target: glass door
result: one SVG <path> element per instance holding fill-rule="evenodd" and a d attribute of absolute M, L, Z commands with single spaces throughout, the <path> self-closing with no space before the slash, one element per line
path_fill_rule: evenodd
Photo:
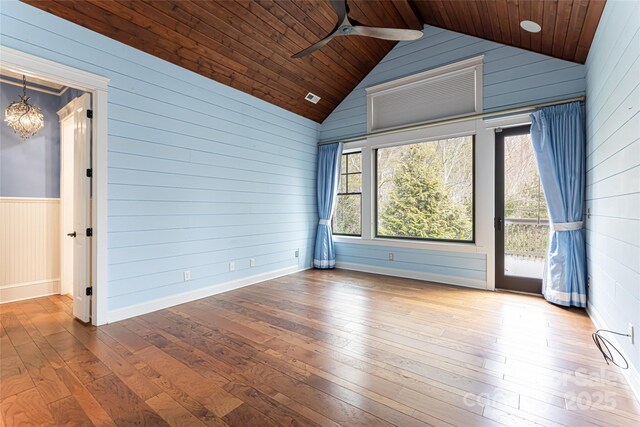
<path fill-rule="evenodd" d="M 496 288 L 530 293 L 541 294 L 542 277 L 549 233 L 549 223 L 547 209 L 530 135 L 530 125 L 506 129 L 496 133 L 496 193 L 495 222 L 496 248 Z"/>

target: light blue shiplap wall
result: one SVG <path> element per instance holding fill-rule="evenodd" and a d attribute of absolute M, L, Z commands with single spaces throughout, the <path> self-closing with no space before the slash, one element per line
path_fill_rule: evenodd
<path fill-rule="evenodd" d="M 584 95 L 585 91 L 585 66 L 577 64 L 426 25 L 423 37 L 417 41 L 398 44 L 366 77 L 323 123 L 320 128 L 322 141 L 366 133 L 366 87 L 403 77 L 479 55 L 484 55 L 483 74 L 483 104 L 485 112 Z M 349 263 L 363 266 L 392 268 L 425 277 L 430 275 L 454 283 L 473 285 L 487 280 L 487 257 L 483 254 L 469 254 L 456 252 L 372 246 L 338 243 L 336 249 L 339 264 Z M 388 252 L 396 253 L 396 261 L 388 261 Z M 482 194 L 479 188 L 478 197 Z"/>
<path fill-rule="evenodd" d="M 591 280 L 589 291 L 589 309 L 595 311 L 610 329 L 626 333 L 628 323 L 633 323 L 635 330 L 635 346 L 625 338 L 617 340 L 635 368 L 636 390 L 640 393 L 640 276 L 640 2 L 608 1 L 601 20 L 586 63 L 587 100 L 586 105 L 587 149 L 587 180 L 586 203 L 591 215 L 586 221 L 587 237 L 588 269 Z"/>
<path fill-rule="evenodd" d="M 3 45 L 110 78 L 108 114 L 109 283 L 108 310 L 115 310 L 192 290 L 290 267 L 309 267 L 316 223 L 315 178 L 318 124 L 306 119 L 22 3 L 2 0 L 0 6 L 0 36 Z M 192 281 L 183 283 L 183 270 L 191 270 Z M 229 272 L 228 261 L 235 261 L 237 271 Z M 256 258 L 256 267 L 249 268 L 249 258 Z M 299 247 L 301 259 L 293 257 Z"/>
<path fill-rule="evenodd" d="M 383 274 L 403 276 L 439 282 L 485 288 L 486 278 L 486 254 L 403 248 L 340 242 L 336 246 L 338 267 L 374 272 Z M 394 256 L 394 261 L 389 260 L 390 251 Z"/>
<path fill-rule="evenodd" d="M 468 58 L 484 54 L 483 87 L 483 105 L 485 111 L 491 111 L 583 95 L 585 91 L 584 66 L 539 54 L 435 27 L 425 26 L 423 37 L 417 41 L 400 43 L 379 63 L 343 101 L 321 125 L 321 139 L 326 140 L 366 133 L 366 95 L 365 88 L 371 86 L 431 69 Z"/>

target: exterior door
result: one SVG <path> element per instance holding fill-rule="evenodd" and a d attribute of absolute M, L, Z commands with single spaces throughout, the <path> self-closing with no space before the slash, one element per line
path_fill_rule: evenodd
<path fill-rule="evenodd" d="M 496 250 L 496 288 L 529 293 L 542 294 L 542 278 L 549 232 L 548 214 L 530 135 L 530 125 L 513 128 L 506 129 L 496 133 L 496 189 L 495 224 Z"/>

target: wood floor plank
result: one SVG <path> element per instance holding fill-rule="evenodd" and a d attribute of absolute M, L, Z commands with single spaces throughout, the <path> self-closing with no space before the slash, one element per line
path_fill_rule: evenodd
<path fill-rule="evenodd" d="M 0 402 L 0 413 L 3 423 L 7 426 L 52 426 L 56 425 L 53 417 L 49 409 L 36 389 L 33 388 L 4 399 Z"/>
<path fill-rule="evenodd" d="M 70 392 L 63 382 L 59 378 L 56 373 L 55 369 L 36 345 L 32 342 L 16 346 L 16 350 L 19 355 L 36 387 L 39 391 L 44 401 L 48 404 L 60 399 L 70 396 Z"/>
<path fill-rule="evenodd" d="M 97 426 L 112 427 L 117 426 L 110 416 L 98 402 L 95 398 L 72 372 L 70 369 L 65 366 L 56 370 L 56 373 L 60 379 L 70 391 L 72 395 L 84 412 L 90 419 L 93 424 Z"/>
<path fill-rule="evenodd" d="M 234 397 L 230 394 L 219 387 L 217 383 L 198 374 L 187 366 L 155 347 L 149 346 L 135 353 L 145 359 L 152 368 L 167 378 L 186 393 L 201 403 L 218 416 L 222 417 L 243 403 L 242 401 Z"/>
<path fill-rule="evenodd" d="M 276 422 L 280 425 L 317 427 L 317 423 L 286 407 L 280 405 L 276 400 L 254 388 L 238 382 L 231 382 L 223 386 L 226 390 L 260 412 Z"/>
<path fill-rule="evenodd" d="M 282 424 L 279 424 L 275 421 L 267 417 L 247 404 L 243 404 L 227 414 L 223 419 L 230 425 L 235 426 L 258 427 L 278 427 Z"/>
<path fill-rule="evenodd" d="M 105 325 L 101 329 L 121 344 L 126 348 L 132 352 L 140 350 L 148 345 L 144 340 L 140 340 L 139 336 L 138 336 L 130 331 L 123 325 L 117 323 L 115 324 Z"/>
<path fill-rule="evenodd" d="M 111 372 L 106 366 L 81 343 L 67 331 L 63 331 L 46 337 L 48 342 L 65 361 L 67 365 L 83 383 L 87 383 L 110 374 Z"/>
<path fill-rule="evenodd" d="M 17 314 L 17 316 L 23 326 L 33 341 L 52 366 L 56 369 L 63 367 L 65 364 L 61 357 L 51 346 L 46 339 L 40 332 L 31 322 L 28 315 L 24 313 Z"/>
<path fill-rule="evenodd" d="M 2 325 L 13 346 L 16 346 L 30 342 L 31 338 L 19 321 L 15 313 L 4 311 L 0 315 L 0 322 Z"/>
<path fill-rule="evenodd" d="M 11 356 L 0 359 L 0 400 L 3 400 L 8 397 L 25 391 L 35 387 L 35 385 L 24 364 L 16 352 L 16 356 Z"/>
<path fill-rule="evenodd" d="M 168 423 L 171 427 L 194 426 L 204 426 L 206 425 L 173 399 L 167 393 L 161 393 L 147 400 L 146 403 Z"/>
<path fill-rule="evenodd" d="M 67 397 L 53 402 L 48 405 L 57 425 L 60 426 L 89 426 L 93 424 L 91 420 L 74 397 L 72 395 Z"/>
<path fill-rule="evenodd" d="M 10 339 L 1 323 L 0 324 L 0 358 L 11 357 L 15 357 L 17 354 L 13 345 Z"/>
<path fill-rule="evenodd" d="M 560 308 L 532 296 L 488 292 L 357 272 L 312 270 L 290 275 L 98 328 L 75 321 L 69 297 L 49 296 L 0 306 L 0 426 L 17 424 L 121 426 L 125 425 L 290 426 L 446 426 L 637 426 L 640 421 L 640 407 L 619 369 L 606 365 L 589 339 L 594 327 L 584 310 Z M 602 403 L 597 396 L 608 396 Z"/>
<path fill-rule="evenodd" d="M 111 374 L 95 380 L 87 384 L 87 388 L 106 411 L 118 426 L 129 425 L 141 425 L 168 426 L 168 423 L 143 401 L 114 374 Z"/>
<path fill-rule="evenodd" d="M 145 364 L 140 371 L 151 380 L 168 395 L 191 413 L 207 426 L 220 427 L 224 427 L 228 425 L 223 420 L 202 404 L 172 383 L 172 382 Z"/>

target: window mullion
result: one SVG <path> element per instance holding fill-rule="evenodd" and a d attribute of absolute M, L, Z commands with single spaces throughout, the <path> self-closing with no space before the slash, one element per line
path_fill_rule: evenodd
<path fill-rule="evenodd" d="M 375 172 L 373 165 L 373 150 L 368 147 L 362 149 L 361 156 L 361 195 L 361 219 L 362 223 L 361 227 L 362 235 L 362 239 L 367 240 L 373 239 L 374 221 L 374 184 L 375 180 L 373 175 Z"/>

